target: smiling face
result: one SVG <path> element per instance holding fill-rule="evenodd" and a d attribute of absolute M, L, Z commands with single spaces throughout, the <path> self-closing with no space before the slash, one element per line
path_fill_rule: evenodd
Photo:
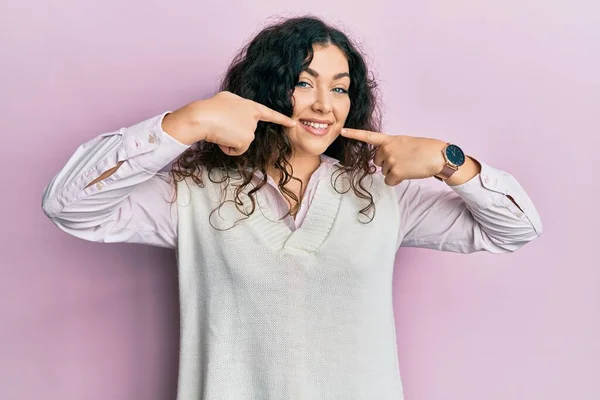
<path fill-rule="evenodd" d="M 341 49 L 333 45 L 324 46 L 314 45 L 314 58 L 307 69 L 301 72 L 298 83 L 293 91 L 293 113 L 292 118 L 298 123 L 295 127 L 287 129 L 287 133 L 292 144 L 295 159 L 308 159 L 315 158 L 322 154 L 337 137 L 344 124 L 349 112 L 351 103 L 348 92 L 350 82 L 348 62 L 344 53 Z"/>

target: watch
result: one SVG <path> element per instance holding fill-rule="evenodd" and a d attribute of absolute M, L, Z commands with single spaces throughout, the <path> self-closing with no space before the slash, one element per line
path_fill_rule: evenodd
<path fill-rule="evenodd" d="M 466 159 L 464 153 L 461 148 L 454 144 L 448 143 L 442 151 L 446 163 L 444 167 L 441 172 L 434 176 L 437 180 L 444 181 L 451 177 L 458 169 L 458 168 L 464 164 Z"/>

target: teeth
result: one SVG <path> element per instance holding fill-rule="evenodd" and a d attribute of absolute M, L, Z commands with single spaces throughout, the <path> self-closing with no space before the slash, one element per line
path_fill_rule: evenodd
<path fill-rule="evenodd" d="M 305 121 L 300 121 L 305 125 L 313 127 L 317 129 L 326 129 L 328 126 L 328 124 L 324 124 L 316 123 Z"/>

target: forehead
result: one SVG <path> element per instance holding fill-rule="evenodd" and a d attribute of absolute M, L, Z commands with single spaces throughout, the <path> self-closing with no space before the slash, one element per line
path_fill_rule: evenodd
<path fill-rule="evenodd" d="M 319 73 L 319 75 L 328 78 L 336 74 L 344 72 L 349 72 L 349 65 L 345 53 L 338 47 L 334 45 L 329 45 L 325 46 L 321 45 L 313 45 L 314 55 L 309 67 Z"/>

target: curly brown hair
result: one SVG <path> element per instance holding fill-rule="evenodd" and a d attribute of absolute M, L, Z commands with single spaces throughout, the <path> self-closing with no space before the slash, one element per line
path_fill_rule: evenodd
<path fill-rule="evenodd" d="M 293 114 L 292 94 L 301 73 L 311 64 L 314 53 L 313 45 L 335 45 L 344 52 L 348 60 L 351 82 L 348 92 L 351 104 L 345 127 L 380 132 L 381 118 L 378 102 L 378 87 L 373 75 L 369 73 L 364 57 L 347 35 L 314 16 L 306 16 L 287 19 L 263 29 L 236 54 L 223 79 L 219 91 L 228 91 L 247 99 L 257 102 L 288 116 Z M 235 204 L 239 211 L 247 217 L 255 211 L 255 193 L 267 183 L 267 166 L 282 175 L 277 187 L 294 202 L 286 215 L 295 215 L 301 204 L 296 194 L 284 186 L 292 179 L 301 181 L 293 175 L 293 169 L 289 161 L 292 154 L 292 146 L 282 126 L 268 122 L 259 121 L 255 133 L 255 138 L 246 152 L 237 156 L 226 155 L 216 144 L 204 141 L 196 142 L 177 159 L 170 172 L 175 183 L 189 177 L 201 187 L 205 187 L 201 177 L 203 165 L 207 168 L 208 178 L 214 183 L 229 185 L 234 174 L 241 181 L 235 191 Z M 365 215 L 371 214 L 369 222 L 375 217 L 375 207 L 372 194 L 364 187 L 364 179 L 376 171 L 375 165 L 371 164 L 376 148 L 366 143 L 340 136 L 326 150 L 324 154 L 340 161 L 341 166 L 332 176 L 332 184 L 337 192 L 334 180 L 347 173 L 351 187 L 354 191 L 359 198 L 368 200 L 368 204 L 358 212 Z M 247 192 L 252 204 L 250 211 L 244 210 L 240 196 L 251 181 L 256 171 L 262 171 L 263 177 L 259 184 Z M 215 180 L 210 175 L 215 169 L 223 172 L 221 179 Z M 213 212 L 219 209 L 226 201 L 222 202 Z"/>

